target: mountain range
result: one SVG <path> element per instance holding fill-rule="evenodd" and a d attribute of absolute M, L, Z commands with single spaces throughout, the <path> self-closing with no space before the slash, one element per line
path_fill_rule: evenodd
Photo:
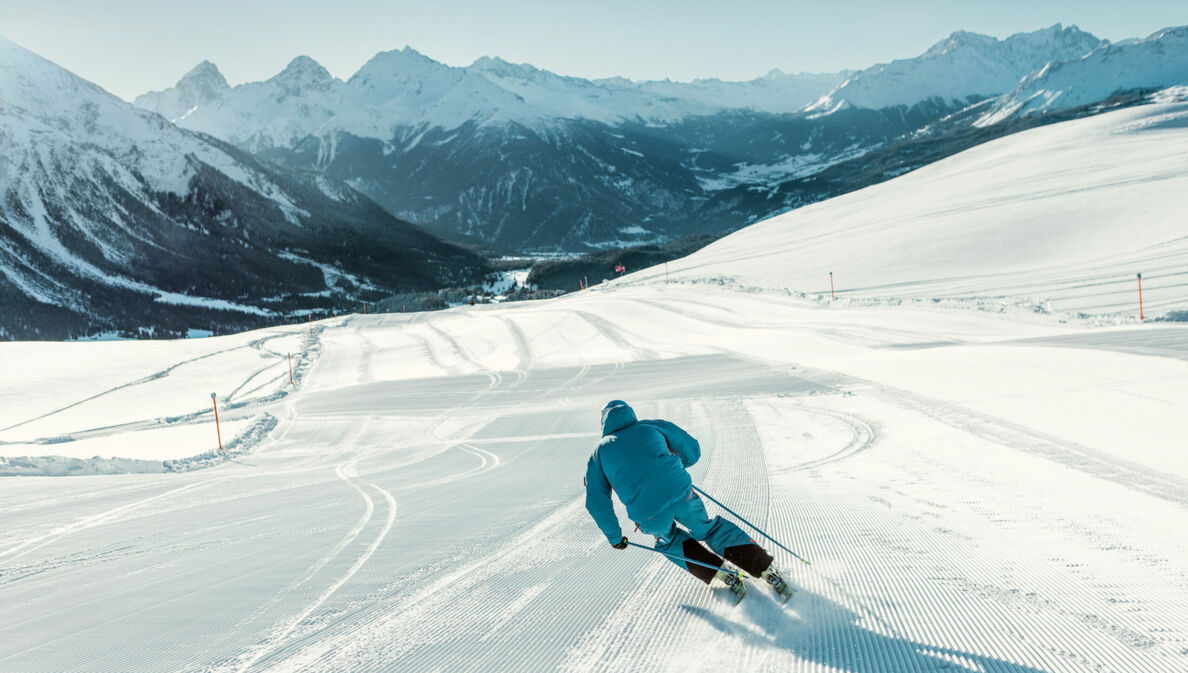
<path fill-rule="evenodd" d="M 791 75 L 775 71 L 753 81 L 633 82 L 621 78 L 586 80 L 485 56 L 467 67 L 449 67 L 408 48 L 378 54 L 345 81 L 336 79 L 312 59 L 300 56 L 274 78 L 230 87 L 212 64 L 203 62 L 169 90 L 141 95 L 135 103 L 190 129 L 213 135 L 278 165 L 341 179 L 401 218 L 418 223 L 445 237 L 464 236 L 518 251 L 579 250 L 670 240 L 694 233 L 726 231 L 803 203 L 767 197 L 784 185 L 841 169 L 866 174 L 864 157 L 893 146 L 910 159 L 884 167 L 891 175 L 913 168 L 922 156 L 937 158 L 949 137 L 955 152 L 969 141 L 1009 133 L 1015 120 L 1062 111 L 1128 91 L 1188 82 L 1183 73 L 1188 56 L 1175 29 L 1114 45 L 1074 27 L 1057 26 L 1000 39 L 963 31 L 954 33 L 919 56 L 851 72 Z M 1089 93 L 1052 98 L 1052 104 L 1011 107 L 1003 96 L 1019 96 L 1024 78 L 1074 70 L 1091 79 L 1120 60 L 1141 64 L 1113 79 L 1103 76 Z M 866 182 L 830 181 L 831 189 L 847 191 Z M 1060 81 L 1059 87 L 1088 91 L 1080 81 Z M 929 151 L 902 146 L 926 137 Z M 971 107 L 982 110 L 976 119 L 960 114 Z M 811 199 L 840 193 L 825 189 Z M 957 115 L 963 124 L 944 123 Z"/>
<path fill-rule="evenodd" d="M 401 289 L 430 289 L 481 278 L 488 269 L 485 260 L 398 219 L 356 191 L 322 174 L 286 171 L 260 161 L 243 150 L 212 137 L 187 131 L 152 113 L 139 109 L 19 46 L 0 38 L 0 307 L 0 338 L 63 338 L 105 332 L 159 336 L 182 334 L 193 328 L 219 332 L 288 319 L 305 311 L 327 312 Z"/>
<path fill-rule="evenodd" d="M 344 82 L 309 57 L 298 57 L 270 80 L 230 86 L 214 64 L 202 62 L 168 90 L 142 95 L 132 105 L 7 40 L 0 39 L 0 338 L 62 338 L 106 332 L 170 337 L 194 328 L 219 332 L 356 307 L 358 302 L 406 292 L 477 283 L 491 270 L 488 261 L 451 239 L 516 251 L 576 251 L 670 241 L 695 233 L 721 234 L 778 213 L 888 179 L 987 140 L 1033 126 L 1140 103 L 1188 98 L 1188 27 L 1163 29 L 1146 38 L 1110 44 L 1074 27 L 1056 26 L 1002 40 L 959 31 L 919 56 L 852 72 L 813 75 L 773 72 L 749 82 L 586 80 L 486 57 L 464 68 L 443 65 L 409 48 L 378 54 Z"/>

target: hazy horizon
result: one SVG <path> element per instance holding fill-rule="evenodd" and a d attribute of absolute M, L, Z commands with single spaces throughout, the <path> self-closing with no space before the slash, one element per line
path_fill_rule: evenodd
<path fill-rule="evenodd" d="M 868 1 L 799 8 L 748 0 L 727 7 L 703 2 L 655 2 L 641 5 L 615 0 L 588 7 L 561 7 L 539 0 L 496 6 L 462 0 L 422 7 L 406 2 L 371 3 L 354 0 L 331 7 L 307 0 L 261 0 L 245 8 L 227 0 L 213 0 L 200 7 L 177 1 L 113 0 L 100 6 L 75 0 L 47 0 L 34 4 L 0 0 L 0 34 L 128 100 L 145 92 L 167 88 L 204 59 L 215 63 L 231 85 L 268 79 L 299 55 L 312 56 L 334 76 L 345 80 L 377 52 L 410 47 L 448 66 L 466 66 L 484 55 L 532 65 L 558 74 L 592 79 L 619 76 L 634 80 L 755 79 L 775 69 L 788 73 L 823 73 L 860 68 L 918 55 L 956 30 L 966 30 L 999 38 L 1060 24 L 1074 26 L 1110 41 L 1144 37 L 1164 27 L 1188 23 L 1182 3 L 1159 0 L 1133 2 L 1126 7 L 1087 7 L 1075 2 L 1028 3 L 1011 0 L 998 4 L 992 17 L 976 9 L 917 1 L 888 6 Z"/>

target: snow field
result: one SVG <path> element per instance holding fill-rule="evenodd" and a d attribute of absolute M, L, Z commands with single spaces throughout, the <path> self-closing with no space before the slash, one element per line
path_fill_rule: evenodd
<path fill-rule="evenodd" d="M 93 433 L 85 438 L 50 444 L 25 442 L 7 443 L 1 448 L 6 456 L 29 456 L 58 455 L 68 458 L 88 458 L 97 456 L 108 458 L 147 458 L 165 460 L 182 459 L 218 449 L 219 437 L 211 417 L 201 424 L 170 425 L 156 429 L 116 431 L 110 434 Z M 254 419 L 224 420 L 220 418 L 219 430 L 224 444 L 231 442 L 253 424 Z"/>
<path fill-rule="evenodd" d="M 0 590 L 14 607 L 0 610 L 0 665 L 26 670 L 488 670 L 516 665 L 523 670 L 696 670 L 747 665 L 756 670 L 928 671 L 948 665 L 997 671 L 1177 670 L 1183 634 L 1167 627 L 1187 612 L 1184 541 L 1165 532 L 1184 515 L 1165 449 L 1132 468 L 1098 447 L 1068 440 L 1047 416 L 1033 430 L 978 402 L 1003 395 L 992 384 L 1032 379 L 1041 398 L 1079 389 L 1084 410 L 1144 388 L 1178 413 L 1175 377 L 1147 381 L 1160 366 L 1180 366 L 1175 339 L 1148 341 L 1173 357 L 1114 352 L 1151 327 L 1087 332 L 1043 317 L 901 307 L 824 307 L 784 295 L 671 285 L 609 289 L 558 301 L 409 316 L 355 316 L 317 332 L 320 357 L 297 396 L 270 405 L 282 422 L 255 452 L 216 469 L 171 476 L 92 477 L 78 495 L 55 487 L 62 480 L 18 480 L 16 492 L 0 498 L 9 544 L 0 548 Z M 665 416 L 693 430 L 705 447 L 694 481 L 813 561 L 812 568 L 778 556 L 802 594 L 783 610 L 757 585 L 736 609 L 658 557 L 609 549 L 584 512 L 579 475 L 596 436 L 597 409 L 610 397 L 626 397 L 646 416 Z M 70 590 L 98 572 L 123 579 L 80 592 Z M 101 644 L 129 627 L 142 636 L 112 649 Z M 1110 472 L 1078 462 L 1087 448 Z M 1093 348 L 1068 342 L 1088 334 L 1099 340 Z M 958 362 L 974 375 L 945 379 Z"/>
<path fill-rule="evenodd" d="M 230 443 L 240 431 L 250 426 L 237 407 L 271 398 L 290 389 L 287 355 L 291 353 L 298 378 L 309 356 L 309 325 L 261 330 L 227 337 L 150 342 L 12 343 L 0 348 L 0 364 L 8 373 L 10 384 L 0 394 L 0 456 L 33 456 L 50 455 L 86 459 L 95 456 L 146 459 L 179 459 L 217 448 L 210 394 L 217 393 L 223 442 Z"/>
<path fill-rule="evenodd" d="M 996 301 L 1074 317 L 1083 312 L 1132 322 L 1139 310 L 1136 274 L 1142 273 L 1145 311 L 1149 318 L 1186 306 L 1188 287 L 1182 280 L 1188 260 L 1188 242 L 1183 215 L 1188 208 L 1188 138 L 1188 103 L 1142 106 L 1021 132 L 977 147 L 892 180 L 760 222 L 668 266 L 673 282 L 698 283 L 720 278 L 744 286 L 777 287 L 828 298 L 831 270 L 839 298 L 855 300 Z M 663 267 L 633 273 L 616 283 L 664 282 Z"/>

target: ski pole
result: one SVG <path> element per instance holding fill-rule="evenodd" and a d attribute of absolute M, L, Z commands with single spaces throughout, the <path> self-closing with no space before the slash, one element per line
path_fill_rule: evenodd
<path fill-rule="evenodd" d="M 628 545 L 661 554 L 677 560 L 702 566 L 708 568 L 725 572 L 739 577 L 739 573 L 724 567 L 716 566 L 678 555 L 662 551 L 651 547 L 628 541 Z"/>
<path fill-rule="evenodd" d="M 699 488 L 694 485 L 692 488 L 697 492 L 711 501 L 735 517 L 790 554 L 807 565 L 812 565 L 808 561 L 785 546 L 762 530 Z"/>

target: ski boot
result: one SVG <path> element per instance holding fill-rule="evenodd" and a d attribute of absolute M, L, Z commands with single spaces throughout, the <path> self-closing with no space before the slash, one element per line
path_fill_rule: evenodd
<path fill-rule="evenodd" d="M 736 575 L 723 570 L 718 570 L 714 578 L 720 580 L 734 595 L 736 604 L 743 599 L 746 593 L 746 586 L 740 575 Z"/>
<path fill-rule="evenodd" d="M 777 593 L 782 603 L 786 603 L 795 591 L 791 584 L 785 581 L 779 571 L 773 565 L 763 572 L 761 576 Z"/>

